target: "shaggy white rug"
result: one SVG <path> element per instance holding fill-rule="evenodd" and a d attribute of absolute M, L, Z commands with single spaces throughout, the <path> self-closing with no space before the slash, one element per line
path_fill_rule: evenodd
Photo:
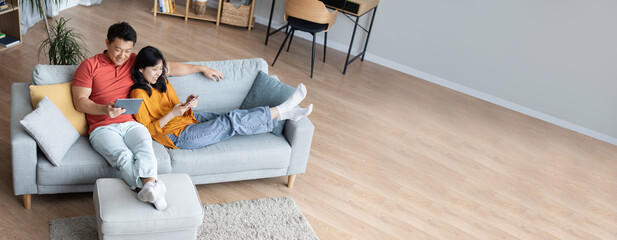
<path fill-rule="evenodd" d="M 282 198 L 268 198 L 217 204 L 204 204 L 204 220 L 198 231 L 197 239 L 319 239 L 297 206 L 292 198 L 286 197 Z M 50 240 L 69 239 L 93 240 L 98 239 L 95 215 L 60 219 L 50 220 Z"/>

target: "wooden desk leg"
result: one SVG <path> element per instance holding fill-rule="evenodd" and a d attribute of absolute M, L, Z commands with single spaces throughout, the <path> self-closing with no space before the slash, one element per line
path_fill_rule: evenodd
<path fill-rule="evenodd" d="M 23 195 L 23 199 L 24 207 L 27 209 L 31 209 L 31 194 L 25 194 Z"/>

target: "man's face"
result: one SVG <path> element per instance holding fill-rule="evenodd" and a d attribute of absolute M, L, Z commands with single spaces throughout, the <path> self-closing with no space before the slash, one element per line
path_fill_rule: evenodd
<path fill-rule="evenodd" d="M 107 48 L 107 52 L 106 54 L 107 58 L 113 62 L 117 67 L 127 61 L 132 51 L 134 44 L 134 42 L 121 39 L 116 37 L 113 42 L 110 43 L 108 39 L 105 40 Z"/>

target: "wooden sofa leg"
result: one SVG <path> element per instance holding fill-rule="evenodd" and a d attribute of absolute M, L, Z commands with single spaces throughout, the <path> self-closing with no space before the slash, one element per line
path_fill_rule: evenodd
<path fill-rule="evenodd" d="M 23 200 L 24 206 L 26 209 L 30 209 L 31 207 L 31 194 L 24 194 L 23 196 Z"/>
<path fill-rule="evenodd" d="M 296 177 L 296 175 L 289 175 L 288 178 L 288 188 L 292 188 Z"/>

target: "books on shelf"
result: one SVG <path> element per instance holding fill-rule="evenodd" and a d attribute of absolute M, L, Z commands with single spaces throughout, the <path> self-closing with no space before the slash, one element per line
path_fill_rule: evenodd
<path fill-rule="evenodd" d="M 6 0 L 2 1 L 3 0 L 0 0 L 0 12 L 8 11 L 9 9 L 9 5 Z"/>
<path fill-rule="evenodd" d="M 173 14 L 176 8 L 175 1 L 176 0 L 158 0 L 159 6 L 159 11 L 162 13 L 169 13 Z"/>
<path fill-rule="evenodd" d="M 20 42 L 19 40 L 14 38 L 7 35 L 4 36 L 6 37 L 0 38 L 0 46 L 7 47 L 7 48 L 17 44 Z"/>

